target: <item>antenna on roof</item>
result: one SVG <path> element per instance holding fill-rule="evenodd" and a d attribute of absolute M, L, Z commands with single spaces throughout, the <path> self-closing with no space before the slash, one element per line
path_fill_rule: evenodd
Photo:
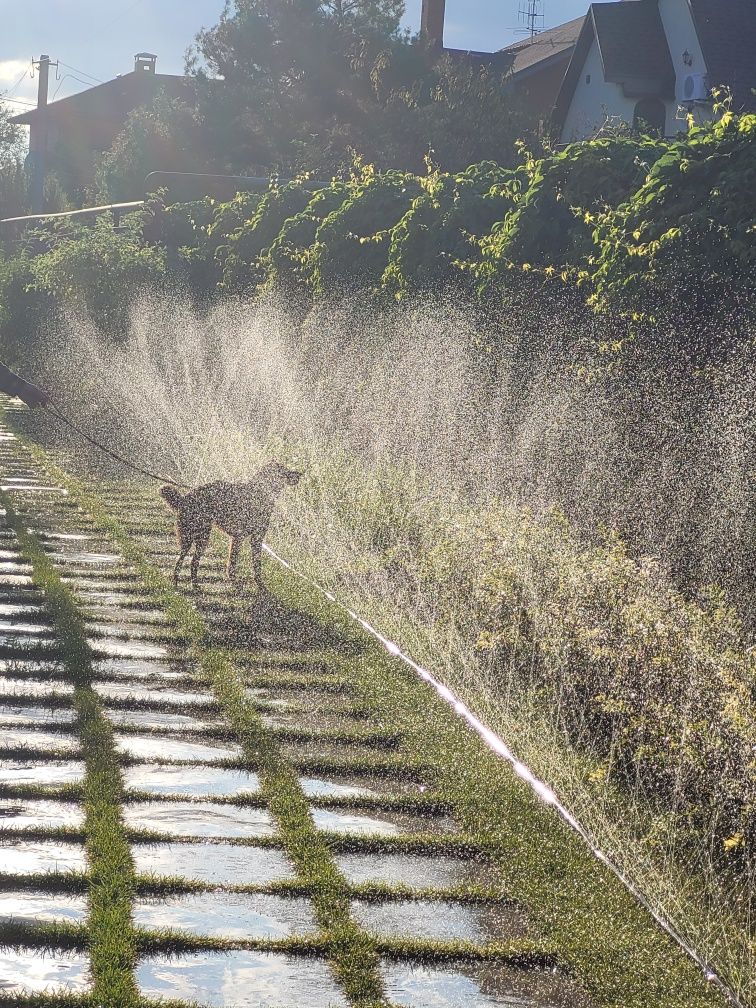
<path fill-rule="evenodd" d="M 516 29 L 516 33 L 525 35 L 533 38 L 545 27 L 545 17 L 542 0 L 521 0 L 519 12 L 519 19 L 522 27 Z"/>

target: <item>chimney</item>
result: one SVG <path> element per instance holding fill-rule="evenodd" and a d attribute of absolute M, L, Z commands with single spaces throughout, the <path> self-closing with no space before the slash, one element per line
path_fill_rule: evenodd
<path fill-rule="evenodd" d="M 427 44 L 435 48 L 443 48 L 444 36 L 445 10 L 446 0 L 422 0 L 421 35 Z"/>
<path fill-rule="evenodd" d="M 134 70 L 135 72 L 156 74 L 156 64 L 157 56 L 153 54 L 143 52 L 136 54 Z"/>

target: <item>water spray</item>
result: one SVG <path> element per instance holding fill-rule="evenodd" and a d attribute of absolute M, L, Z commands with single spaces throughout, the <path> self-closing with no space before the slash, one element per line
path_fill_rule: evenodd
<path fill-rule="evenodd" d="M 483 741 L 490 750 L 509 764 L 518 778 L 524 782 L 542 803 L 553 808 L 562 819 L 586 844 L 595 858 L 610 870 L 630 894 L 652 917 L 659 926 L 699 967 L 707 981 L 719 989 L 735 1008 L 749 1008 L 720 976 L 707 964 L 679 930 L 661 915 L 627 875 L 595 843 L 589 832 L 562 803 L 554 791 L 536 776 L 528 766 L 519 759 L 506 743 L 491 729 L 448 687 L 410 657 L 395 643 L 384 636 L 371 624 L 316 581 L 297 569 L 264 543 L 263 550 L 283 568 L 316 590 L 346 614 L 381 645 L 387 653 L 403 662 L 428 684 Z"/>

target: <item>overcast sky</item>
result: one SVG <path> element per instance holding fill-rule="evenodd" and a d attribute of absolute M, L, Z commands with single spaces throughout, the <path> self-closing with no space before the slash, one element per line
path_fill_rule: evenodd
<path fill-rule="evenodd" d="M 200 28 L 215 24 L 224 0 L 24 0 L 13 5 L 14 15 L 4 17 L 0 45 L 0 93 L 5 93 L 17 103 L 11 107 L 20 112 L 36 101 L 37 81 L 29 77 L 30 60 L 44 52 L 60 63 L 57 73 L 53 71 L 49 97 L 61 97 L 133 69 L 133 55 L 140 50 L 159 54 L 158 70 L 167 73 L 182 73 L 185 52 Z M 520 0 L 447 0 L 446 43 L 452 47 L 488 50 L 500 49 L 516 38 Z M 553 26 L 586 12 L 588 0 L 543 0 L 546 26 Z M 407 0 L 406 25 L 415 31 L 419 24 L 421 0 Z"/>

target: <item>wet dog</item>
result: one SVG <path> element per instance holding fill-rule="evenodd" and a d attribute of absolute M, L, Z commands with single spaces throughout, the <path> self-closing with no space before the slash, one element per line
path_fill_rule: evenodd
<path fill-rule="evenodd" d="M 192 584 L 197 588 L 199 563 L 208 546 L 213 525 L 217 526 L 231 538 L 227 570 L 229 579 L 234 582 L 242 542 L 245 537 L 250 539 L 254 577 L 259 592 L 266 593 L 262 580 L 262 548 L 277 499 L 285 487 L 296 485 L 303 474 L 272 461 L 262 468 L 250 482 L 237 484 L 222 482 L 209 483 L 184 495 L 173 485 L 162 486 L 160 493 L 170 507 L 177 512 L 176 528 L 179 554 L 174 571 L 174 584 L 178 584 L 179 575 L 183 562 L 193 547 L 194 551 L 190 566 Z"/>

